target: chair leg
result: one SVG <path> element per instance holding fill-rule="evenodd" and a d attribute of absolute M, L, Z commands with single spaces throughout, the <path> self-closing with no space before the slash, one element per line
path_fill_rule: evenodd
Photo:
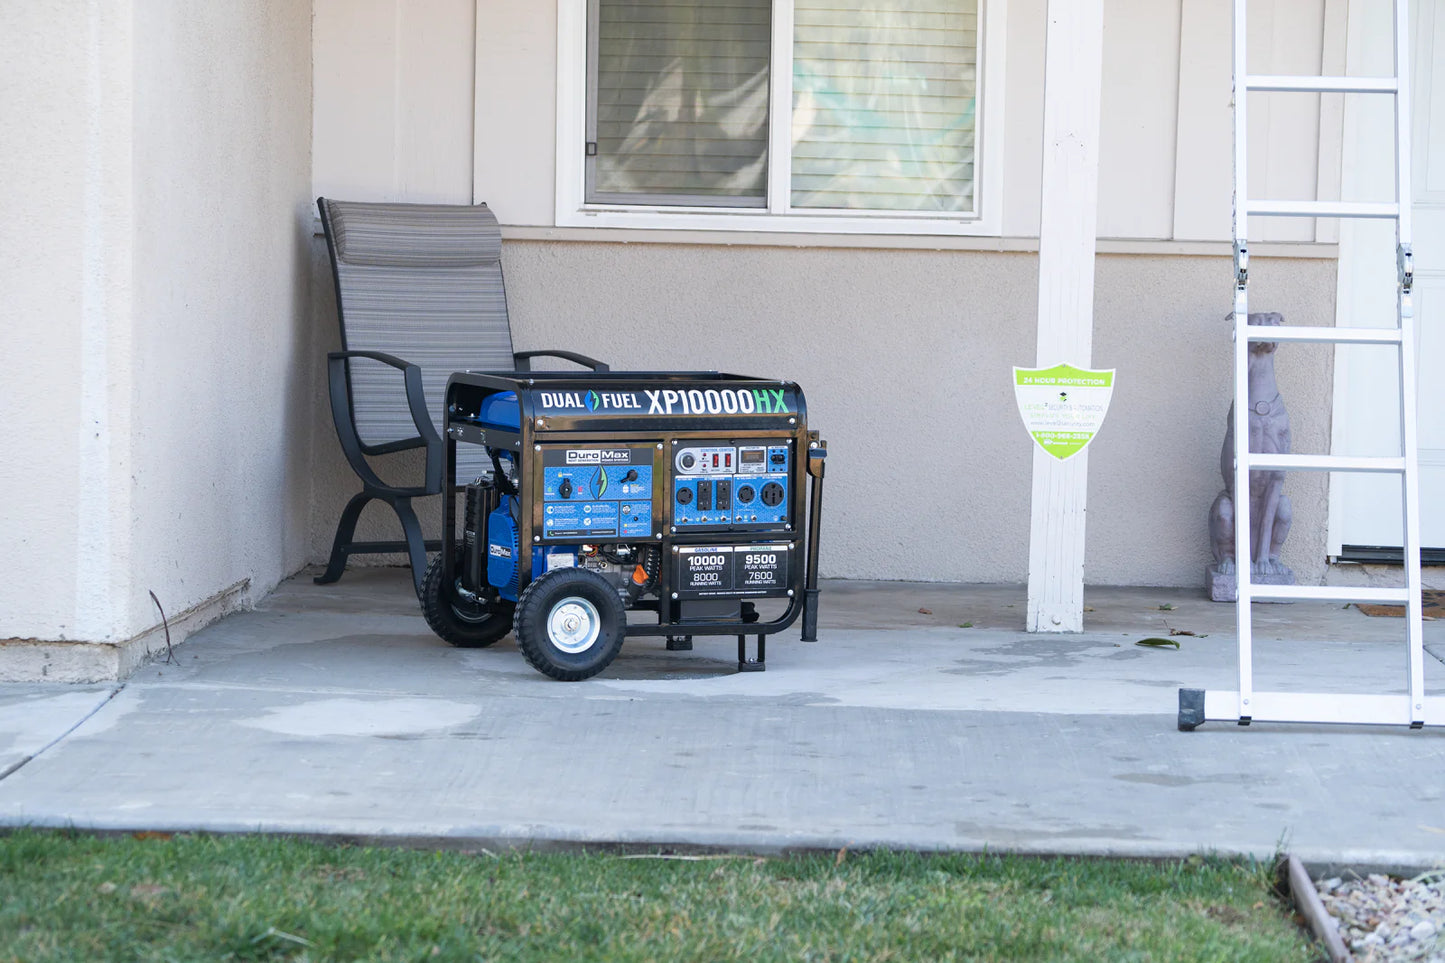
<path fill-rule="evenodd" d="M 326 571 L 313 579 L 316 584 L 328 584 L 338 581 L 345 569 L 354 532 L 362 510 L 375 496 L 364 490 L 351 498 L 344 510 L 339 521 Z"/>
<path fill-rule="evenodd" d="M 426 545 L 420 524 L 408 498 L 398 498 L 390 501 L 401 523 L 407 546 L 414 584 L 417 595 L 421 597 L 424 574 L 427 566 Z"/>

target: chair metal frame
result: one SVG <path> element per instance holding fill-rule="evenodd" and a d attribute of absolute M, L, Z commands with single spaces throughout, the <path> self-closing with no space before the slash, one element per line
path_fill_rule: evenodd
<path fill-rule="evenodd" d="M 411 567 L 415 590 L 420 594 L 428 553 L 441 550 L 442 539 L 425 539 L 411 499 L 442 493 L 446 448 L 427 408 L 420 366 L 387 352 L 349 348 L 336 244 L 327 198 L 319 197 L 317 201 L 332 271 L 342 349 L 327 354 L 328 393 L 332 417 L 344 456 L 362 484 L 362 490 L 349 500 L 338 523 L 326 569 L 313 580 L 320 585 L 339 580 L 351 555 L 406 553 Z M 349 364 L 355 359 L 368 359 L 393 367 L 402 373 L 406 404 L 417 433 L 413 437 L 372 445 L 363 441 L 356 425 Z M 395 485 L 382 480 L 366 458 L 417 449 L 425 448 L 425 466 L 421 485 Z M 388 504 L 401 522 L 403 540 L 355 541 L 355 529 L 364 507 L 375 499 Z M 576 352 L 557 350 L 512 351 L 515 372 L 530 371 L 533 358 L 556 357 L 596 371 L 609 371 L 609 365 Z M 505 279 L 501 285 L 505 304 Z"/>

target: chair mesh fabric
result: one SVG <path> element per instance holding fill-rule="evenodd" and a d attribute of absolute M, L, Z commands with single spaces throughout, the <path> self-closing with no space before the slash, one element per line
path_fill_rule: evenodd
<path fill-rule="evenodd" d="M 515 367 L 500 260 L 500 229 L 487 206 L 348 203 L 328 199 L 325 203 L 337 253 L 336 266 L 345 348 L 390 353 L 421 368 L 428 410 L 440 434 L 446 382 L 453 372 L 464 369 L 510 371 Z M 402 373 L 370 358 L 350 360 L 351 393 L 355 423 L 362 442 L 375 445 L 414 437 L 417 433 L 407 408 Z M 461 444 L 458 448 L 457 480 L 465 482 L 491 466 L 480 447 Z"/>

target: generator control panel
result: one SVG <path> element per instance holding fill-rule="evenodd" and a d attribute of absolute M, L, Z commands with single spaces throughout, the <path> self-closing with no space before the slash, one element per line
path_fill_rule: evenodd
<path fill-rule="evenodd" d="M 673 524 L 680 531 L 760 531 L 785 529 L 790 515 L 789 479 L 793 456 L 792 442 L 780 443 L 773 439 L 768 441 L 740 441 L 735 444 L 679 447 L 673 454 L 672 506 Z"/>
<path fill-rule="evenodd" d="M 659 452 L 656 445 L 544 445 L 541 452 L 542 470 L 543 540 L 586 538 L 655 538 L 653 497 L 654 461 Z"/>

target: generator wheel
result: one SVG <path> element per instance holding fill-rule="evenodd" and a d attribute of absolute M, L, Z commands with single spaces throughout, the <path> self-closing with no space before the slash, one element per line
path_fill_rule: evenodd
<path fill-rule="evenodd" d="M 486 647 L 501 639 L 513 628 L 513 604 L 501 599 L 492 603 L 469 603 L 443 590 L 450 588 L 449 580 L 442 572 L 442 556 L 439 552 L 429 564 L 423 579 L 421 602 L 423 615 L 430 628 L 441 638 L 454 646 L 468 648 Z"/>
<path fill-rule="evenodd" d="M 533 580 L 522 593 L 516 609 L 516 633 L 518 644 L 527 660 L 535 669 L 557 680 L 576 681 L 591 677 L 606 668 L 618 654 L 625 635 L 626 613 L 616 589 L 598 573 L 579 568 L 561 568 L 544 574 Z"/>

